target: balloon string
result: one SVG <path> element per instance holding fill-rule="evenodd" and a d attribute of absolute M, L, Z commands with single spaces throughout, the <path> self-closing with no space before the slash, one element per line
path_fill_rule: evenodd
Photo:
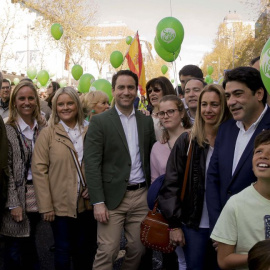
<path fill-rule="evenodd" d="M 172 16 L 172 9 L 171 0 L 170 1 L 170 6 L 171 18 Z"/>
<path fill-rule="evenodd" d="M 177 74 L 176 63 L 175 59 L 176 61 L 175 54 L 174 52 L 174 60 L 172 64 L 173 64 L 173 71 L 174 75 L 175 87 L 176 94 L 178 95 L 178 85 Z"/>

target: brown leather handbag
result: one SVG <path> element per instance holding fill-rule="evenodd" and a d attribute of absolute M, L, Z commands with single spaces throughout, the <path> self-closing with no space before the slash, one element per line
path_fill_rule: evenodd
<path fill-rule="evenodd" d="M 174 251 L 176 247 L 171 243 L 170 238 L 170 234 L 168 222 L 157 209 L 158 203 L 156 200 L 153 210 L 150 210 L 144 220 L 142 221 L 140 234 L 141 242 L 148 248 L 159 251 L 163 253 L 170 253 Z M 191 139 L 188 152 L 187 164 L 186 165 L 183 186 L 181 193 L 181 200 L 183 201 L 185 193 L 186 186 L 189 169 L 191 157 L 192 150 Z"/>

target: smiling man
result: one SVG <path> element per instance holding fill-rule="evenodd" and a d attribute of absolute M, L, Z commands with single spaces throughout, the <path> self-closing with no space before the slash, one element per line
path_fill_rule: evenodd
<path fill-rule="evenodd" d="M 229 120 L 220 126 L 216 139 L 214 150 L 209 166 L 207 178 L 206 198 L 210 221 L 210 226 L 213 228 L 223 207 L 231 196 L 241 191 L 252 183 L 257 180 L 252 170 L 252 159 L 254 139 L 263 129 L 270 129 L 270 110 L 266 102 L 267 95 L 266 90 L 261 79 L 259 71 L 251 67 L 240 67 L 227 72 L 223 84 L 227 100 L 227 104 L 232 114 L 233 119 Z"/>
<path fill-rule="evenodd" d="M 3 119 L 9 116 L 9 101 L 10 97 L 11 89 L 10 81 L 6 79 L 3 79 L 1 90 L 0 108 L 0 115 L 1 115 Z"/>
<path fill-rule="evenodd" d="M 150 184 L 150 154 L 152 146 L 155 141 L 155 136 L 152 118 L 144 115 L 140 112 L 134 109 L 133 103 L 137 95 L 138 83 L 138 76 L 129 70 L 121 70 L 112 77 L 112 91 L 115 101 L 115 106 L 111 109 L 101 114 L 96 115 L 92 117 L 85 140 L 84 154 L 86 178 L 91 202 L 94 208 L 94 215 L 98 223 L 98 248 L 93 267 L 93 269 L 103 270 L 112 269 L 119 250 L 122 229 L 124 228 L 127 243 L 125 259 L 122 266 L 122 269 L 134 270 L 138 268 L 145 249 L 140 240 L 140 224 L 148 212 L 147 199 L 147 188 Z"/>
<path fill-rule="evenodd" d="M 187 112 L 191 122 L 194 123 L 196 113 L 197 109 L 197 106 L 200 94 L 203 89 L 207 84 L 202 80 L 204 79 L 196 78 L 189 78 L 186 83 L 184 87 L 184 92 L 185 102 L 187 106 Z"/>

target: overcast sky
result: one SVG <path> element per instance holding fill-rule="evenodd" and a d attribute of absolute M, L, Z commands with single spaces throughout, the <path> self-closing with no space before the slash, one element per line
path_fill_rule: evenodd
<path fill-rule="evenodd" d="M 241 0 L 156 0 L 97 0 L 99 10 L 98 21 L 100 23 L 107 21 L 111 22 L 120 21 L 126 24 L 130 29 L 134 31 L 138 30 L 141 39 L 145 39 L 149 41 L 153 44 L 157 24 L 162 18 L 170 16 L 176 17 L 183 25 L 185 32 L 185 36 L 180 53 L 181 61 L 177 60 L 177 67 L 178 69 L 187 64 L 194 64 L 199 65 L 204 53 L 211 50 L 217 31 L 219 25 L 227 14 L 235 11 L 243 16 L 243 19 L 247 20 L 253 18 L 248 14 L 252 11 L 248 6 L 241 3 Z"/>

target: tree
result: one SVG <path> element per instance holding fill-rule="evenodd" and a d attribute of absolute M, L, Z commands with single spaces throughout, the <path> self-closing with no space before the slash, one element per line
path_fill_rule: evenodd
<path fill-rule="evenodd" d="M 227 69 L 231 69 L 240 64 L 239 59 L 243 59 L 243 50 L 247 45 L 247 40 L 252 39 L 252 29 L 250 25 L 246 25 L 241 22 L 232 22 L 229 26 L 224 23 L 220 24 L 218 29 L 217 36 L 214 41 L 214 47 L 212 51 L 204 55 L 203 60 L 202 70 L 205 75 L 207 74 L 207 68 L 209 65 L 213 66 L 214 70 L 212 77 L 214 80 L 218 80 L 223 74 L 223 70 Z"/>
<path fill-rule="evenodd" d="M 6 62 L 10 59 L 15 58 L 15 54 L 11 47 L 15 33 L 15 28 L 18 23 L 19 25 L 19 17 L 22 16 L 22 11 L 18 5 L 12 5 L 9 0 L 2 0 L 1 2 L 0 17 L 0 67 L 5 68 L 6 64 Z"/>
<path fill-rule="evenodd" d="M 78 61 L 79 56 L 83 56 L 85 52 L 86 37 L 89 36 L 89 26 L 95 22 L 95 18 L 97 11 L 96 5 L 94 0 L 53 0 L 55 1 L 47 0 L 39 1 L 31 0 L 26 1 L 19 1 L 24 3 L 27 8 L 33 9 L 43 16 L 45 20 L 41 20 L 40 23 L 43 23 L 43 27 L 48 29 L 48 24 L 59 23 L 63 27 L 64 33 L 62 37 L 59 41 L 62 49 L 65 54 L 65 69 L 70 70 L 70 62 L 74 63 Z"/>

